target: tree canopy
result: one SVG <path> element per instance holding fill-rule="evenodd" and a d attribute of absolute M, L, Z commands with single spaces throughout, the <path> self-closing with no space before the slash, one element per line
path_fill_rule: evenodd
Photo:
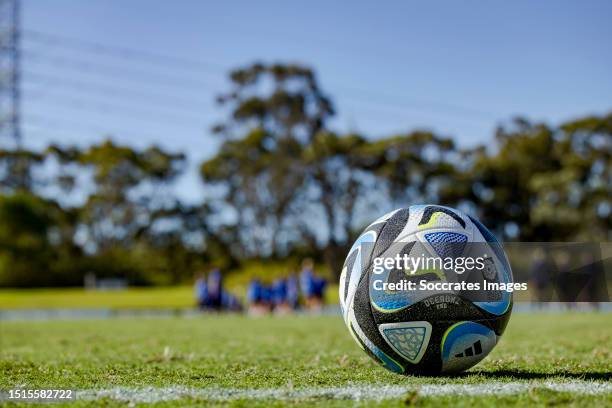
<path fill-rule="evenodd" d="M 356 133 L 340 133 L 329 126 L 335 112 L 331 98 L 323 91 L 313 70 L 302 65 L 257 63 L 231 72 L 229 89 L 217 98 L 223 116 L 210 132 L 223 141 L 217 152 L 198 167 L 207 198 L 197 205 L 187 205 L 175 197 L 172 187 L 188 166 L 184 152 L 169 152 L 155 145 L 141 150 L 109 140 L 87 147 L 51 145 L 43 151 L 0 150 L 0 286 L 78 285 L 89 270 L 103 276 L 124 276 L 133 284 L 165 284 L 185 281 L 199 268 L 216 265 L 228 268 L 251 258 L 287 259 L 297 256 L 310 256 L 325 264 L 336 274 L 353 239 L 363 227 L 385 211 L 417 203 L 435 203 L 460 207 L 477 217 L 504 239 L 533 241 L 606 240 L 611 237 L 612 185 L 612 114 L 579 118 L 557 126 L 518 118 L 498 128 L 489 143 L 466 150 L 452 137 L 418 129 L 378 138 Z"/>

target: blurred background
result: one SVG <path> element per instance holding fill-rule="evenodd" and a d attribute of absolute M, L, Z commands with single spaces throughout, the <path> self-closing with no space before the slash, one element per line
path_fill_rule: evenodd
<path fill-rule="evenodd" d="M 202 2 L 1 0 L 0 5 L 0 288 L 0 309 L 42 308 L 188 308 L 248 310 L 254 313 L 320 308 L 337 302 L 336 284 L 346 252 L 363 227 L 387 211 L 421 202 L 454 206 L 474 215 L 505 241 L 609 241 L 612 234 L 612 54 L 610 50 L 612 4 L 606 1 L 481 3 L 431 2 L 391 2 L 381 6 L 365 2 L 249 3 L 232 1 L 215 4 Z"/>

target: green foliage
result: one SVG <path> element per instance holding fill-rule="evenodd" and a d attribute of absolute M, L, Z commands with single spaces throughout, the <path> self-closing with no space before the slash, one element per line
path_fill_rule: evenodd
<path fill-rule="evenodd" d="M 230 109 L 229 119 L 215 127 L 214 131 L 224 136 L 225 140 L 217 156 L 202 164 L 201 173 L 206 183 L 220 184 L 227 188 L 227 195 L 221 199 L 224 207 L 232 207 L 237 215 L 237 227 L 233 232 L 234 252 L 249 255 L 268 255 L 286 252 L 288 241 L 295 241 L 293 230 L 303 230 L 303 225 L 291 222 L 293 215 L 300 210 L 298 197 L 302 196 L 310 173 L 308 164 L 302 156 L 319 131 L 325 128 L 326 120 L 334 114 L 330 100 L 320 91 L 313 73 L 310 69 L 293 65 L 271 65 L 255 64 L 249 67 L 233 71 L 230 77 L 235 86 L 235 90 L 218 98 L 219 102 Z M 270 89 L 266 92 L 253 93 L 263 85 Z M 252 234 L 256 228 L 260 237 L 254 241 Z"/>
<path fill-rule="evenodd" d="M 230 228 L 236 256 L 244 258 L 254 257 L 284 256 L 304 243 L 322 254 L 330 269 L 338 272 L 348 246 L 363 223 L 364 208 L 378 214 L 397 207 L 421 202 L 465 206 L 505 238 L 539 241 L 589 238 L 604 239 L 610 234 L 610 143 L 611 115 L 581 119 L 556 128 L 520 119 L 496 132 L 496 146 L 459 149 L 453 140 L 427 131 L 417 131 L 374 140 L 355 134 L 340 135 L 326 129 L 326 121 L 333 113 L 309 68 L 256 64 L 233 73 L 234 92 L 220 97 L 221 103 L 230 107 L 229 119 L 215 128 L 226 138 L 218 153 L 201 165 L 204 183 L 225 186 L 225 194 L 217 197 L 216 208 L 232 209 L 237 216 Z M 302 84 L 306 77 L 308 86 L 288 86 L 296 82 Z M 305 108 L 305 101 L 315 101 L 310 109 Z M 592 236 L 590 226 L 598 233 Z"/>
<path fill-rule="evenodd" d="M 67 194 L 77 187 L 74 175 L 64 169 L 76 166 L 81 173 L 91 172 L 94 191 L 87 196 L 83 205 L 66 204 L 62 205 L 52 200 L 39 197 L 33 188 L 29 190 L 15 187 L 21 175 L 5 174 L 11 181 L 5 184 L 7 194 L 0 197 L 0 286 L 82 285 L 85 273 L 93 272 L 99 277 L 121 277 L 136 285 L 177 283 L 190 279 L 195 270 L 203 266 L 202 248 L 186 245 L 183 239 L 185 233 L 203 234 L 205 230 L 200 219 L 205 208 L 183 206 L 163 191 L 184 169 L 185 157 L 182 153 L 172 154 L 154 146 L 141 151 L 107 141 L 84 150 L 73 147 L 50 146 L 43 154 L 18 155 L 28 167 L 25 173 L 31 175 L 35 163 L 55 159 L 58 170 L 56 184 Z M 173 228 L 158 229 L 162 223 L 170 224 Z M 24 162 L 25 157 L 37 158 Z"/>
<path fill-rule="evenodd" d="M 226 138 L 217 155 L 202 164 L 201 173 L 205 183 L 223 185 L 226 189 L 217 207 L 232 208 L 237 215 L 233 240 L 236 252 L 243 257 L 284 255 L 305 242 L 311 248 L 321 251 L 330 269 L 338 271 L 358 225 L 359 206 L 377 206 L 383 199 L 403 205 L 407 202 L 436 200 L 435 184 L 450 181 L 456 169 L 445 159 L 454 152 L 454 142 L 427 132 L 416 132 L 371 142 L 359 134 L 339 135 L 326 129 L 326 121 L 334 114 L 331 104 L 321 91 L 311 70 L 304 67 L 255 64 L 244 69 L 232 72 L 235 91 L 218 99 L 230 109 L 229 119 L 214 129 Z"/>
<path fill-rule="evenodd" d="M 11 191 L 13 190 L 28 191 L 33 187 L 33 179 L 32 170 L 33 166 L 42 162 L 44 157 L 41 154 L 20 148 L 21 149 L 11 150 L 0 149 L 0 191 Z"/>
<path fill-rule="evenodd" d="M 464 198 L 470 200 L 479 208 L 482 219 L 485 224 L 504 232 L 509 224 L 516 226 L 517 234 L 509 237 L 529 241 L 540 241 L 587 240 L 608 239 L 611 230 L 610 211 L 612 192 L 612 162 L 610 157 L 612 150 L 612 114 L 600 118 L 592 117 L 567 123 L 555 129 L 541 124 L 532 124 L 525 120 L 516 120 L 511 128 L 500 128 L 497 133 L 498 151 L 492 155 L 481 149 L 475 156 L 474 164 L 462 178 L 463 192 L 470 191 Z"/>
<path fill-rule="evenodd" d="M 34 282 L 39 285 L 72 284 L 74 265 L 65 266 L 66 257 L 73 253 L 78 252 L 71 241 L 65 242 L 62 232 L 66 217 L 58 206 L 37 196 L 27 193 L 17 193 L 7 196 L 0 196 L 0 286 L 28 286 Z"/>
<path fill-rule="evenodd" d="M 141 150 L 107 141 L 85 148 L 51 145 L 44 152 L 0 150 L 0 285 L 22 285 L 81 284 L 83 274 L 90 270 L 101 276 L 126 277 L 131 284 L 177 284 L 189 280 L 196 271 L 215 265 L 228 271 L 252 259 L 287 262 L 307 255 L 326 265 L 326 269 L 337 275 L 349 246 L 363 226 L 382 213 L 415 203 L 435 203 L 461 207 L 476 216 L 503 238 L 528 241 L 609 240 L 612 229 L 612 114 L 580 118 L 556 127 L 519 118 L 498 129 L 491 145 L 462 150 L 453 140 L 430 131 L 417 130 L 375 139 L 358 133 L 340 134 L 331 130 L 328 122 L 334 115 L 333 103 L 320 86 L 313 70 L 297 64 L 254 64 L 230 72 L 231 90 L 217 97 L 227 116 L 212 129 L 223 141 L 215 155 L 199 165 L 207 199 L 201 204 L 185 205 L 169 189 L 186 168 L 186 156 L 153 146 Z M 44 196 L 40 187 L 54 186 L 62 193 L 52 197 Z M 55 170 L 39 179 L 33 176 L 44 166 Z M 84 176 L 91 178 L 82 186 Z"/>

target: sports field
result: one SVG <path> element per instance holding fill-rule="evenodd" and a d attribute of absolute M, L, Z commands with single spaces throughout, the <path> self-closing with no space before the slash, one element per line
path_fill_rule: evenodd
<path fill-rule="evenodd" d="M 204 316 L 189 318 L 128 319 L 0 322 L 0 388 L 68 388 L 78 390 L 79 401 L 70 405 L 103 403 L 107 406 L 124 406 L 128 403 L 158 402 L 162 406 L 208 405 L 247 406 L 313 405 L 318 406 L 402 406 L 406 404 L 429 406 L 447 402 L 455 406 L 532 404 L 539 405 L 608 406 L 612 404 L 612 350 L 612 313 L 560 313 L 532 315 L 515 313 L 502 340 L 487 359 L 464 375 L 453 377 L 404 377 L 393 374 L 379 367 L 360 350 L 349 335 L 339 316 L 303 316 L 256 318 L 237 316 Z"/>

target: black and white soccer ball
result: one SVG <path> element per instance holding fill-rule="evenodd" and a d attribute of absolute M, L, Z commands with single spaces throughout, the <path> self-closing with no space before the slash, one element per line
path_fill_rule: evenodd
<path fill-rule="evenodd" d="M 344 320 L 352 336 L 363 350 L 386 368 L 396 373 L 429 375 L 455 373 L 468 369 L 483 359 L 494 347 L 505 329 L 512 310 L 512 294 L 505 290 L 472 292 L 453 291 L 383 291 L 374 289 L 373 281 L 398 282 L 401 278 L 416 281 L 425 279 L 429 282 L 468 279 L 481 282 L 512 283 L 512 273 L 506 256 L 501 245 L 490 231 L 476 219 L 453 208 L 435 205 L 417 205 L 391 211 L 368 226 L 353 245 L 345 261 L 340 278 L 339 295 Z M 433 256 L 467 256 L 471 251 L 476 255 L 485 255 L 486 268 L 461 276 L 450 270 L 423 270 L 411 276 L 404 269 L 373 273 L 373 259 L 377 257 L 393 256 L 398 253 L 418 256 L 427 253 Z"/>

